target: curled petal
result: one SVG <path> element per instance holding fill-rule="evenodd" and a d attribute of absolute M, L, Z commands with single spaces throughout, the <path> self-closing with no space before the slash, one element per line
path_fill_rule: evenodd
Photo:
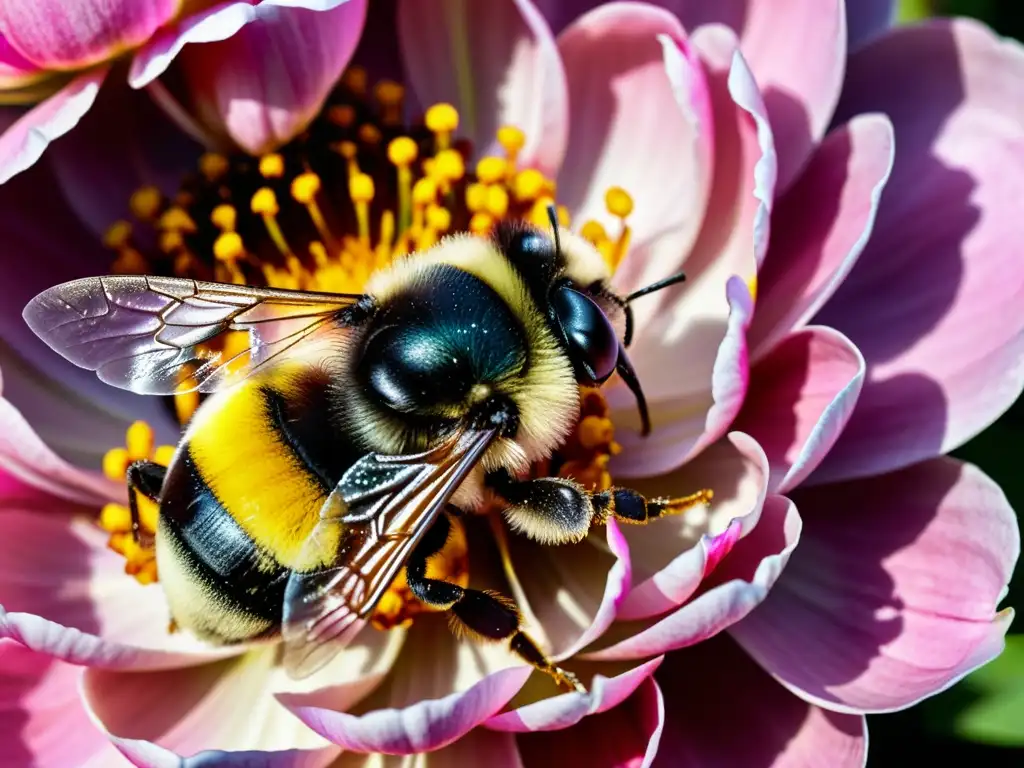
<path fill-rule="evenodd" d="M 814 470 L 835 443 L 852 414 L 863 383 L 865 368 L 864 360 L 854 345 L 841 334 L 827 327 L 812 326 L 786 337 L 752 370 L 750 391 L 735 427 L 749 434 L 762 445 L 769 459 L 772 475 L 770 487 L 773 492 L 784 493 L 796 486 Z"/>
<path fill-rule="evenodd" d="M 671 655 L 655 677 L 666 699 L 667 720 L 658 763 L 668 768 L 696 765 L 714 768 L 761 765 L 784 766 L 826 765 L 837 768 L 863 768 L 867 751 L 867 728 L 864 716 L 834 713 L 804 702 L 779 685 L 724 634 Z M 737 738 L 736 727 L 742 727 L 743 738 Z"/>
<path fill-rule="evenodd" d="M 877 712 L 903 708 L 946 687 L 998 654 L 1013 611 L 995 612 L 1019 553 L 1020 539 L 1014 515 L 1000 489 L 975 467 L 948 459 L 937 459 L 885 476 L 801 490 L 793 494 L 805 517 L 805 531 L 800 546 L 764 604 L 733 629 L 733 634 L 756 660 L 789 688 L 807 700 L 836 711 Z"/>
<path fill-rule="evenodd" d="M 847 278 L 814 320 L 844 332 L 862 351 L 869 368 L 857 409 L 837 444 L 812 478 L 816 482 L 886 472 L 952 450 L 992 422 L 1019 396 L 1024 384 L 1024 271 L 1019 268 L 1024 252 L 1016 203 L 1024 189 L 1024 109 L 1014 95 L 1024 86 L 1024 48 L 966 19 L 902 28 L 858 51 L 850 60 L 849 82 L 839 109 L 839 119 L 868 110 L 884 111 L 893 122 L 899 147 L 870 241 Z"/>
<path fill-rule="evenodd" d="M 697 596 L 680 608 L 646 627 L 624 625 L 616 629 L 627 638 L 604 648 L 583 654 L 583 658 L 602 661 L 643 658 L 690 646 L 703 641 L 736 624 L 764 601 L 785 567 L 800 538 L 801 520 L 793 503 L 783 496 L 770 496 L 766 501 L 757 527 L 737 543 L 707 581 Z"/>

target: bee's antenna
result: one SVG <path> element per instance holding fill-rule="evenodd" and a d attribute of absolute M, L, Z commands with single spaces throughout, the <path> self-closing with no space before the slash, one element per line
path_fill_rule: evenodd
<path fill-rule="evenodd" d="M 560 255 L 561 251 L 558 216 L 556 207 L 553 202 L 548 204 L 547 209 L 548 217 L 553 229 L 553 236 L 557 253 Z"/>
<path fill-rule="evenodd" d="M 686 277 L 685 273 L 682 272 L 661 280 L 638 290 L 626 296 L 623 300 L 627 303 L 631 302 L 636 299 L 670 286 L 685 281 Z"/>

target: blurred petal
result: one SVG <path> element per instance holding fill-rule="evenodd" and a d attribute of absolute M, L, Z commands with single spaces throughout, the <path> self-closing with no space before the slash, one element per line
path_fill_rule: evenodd
<path fill-rule="evenodd" d="M 699 595 L 674 612 L 646 627 L 621 627 L 621 633 L 627 638 L 604 648 L 581 655 L 584 659 L 604 661 L 645 658 L 699 643 L 734 625 L 764 601 L 785 567 L 800 537 L 801 521 L 794 504 L 783 496 L 770 496 L 766 501 L 758 524 L 748 536 L 738 541 L 704 585 Z"/>
<path fill-rule="evenodd" d="M 867 242 L 872 230 L 882 192 L 891 171 L 895 155 L 893 128 L 887 117 L 877 114 L 858 116 L 829 134 L 793 187 L 778 201 L 772 217 L 772 237 L 765 263 L 758 274 L 756 310 L 749 334 L 752 356 L 756 360 L 765 354 L 788 332 L 803 325 L 819 310 L 847 276 Z"/>
<path fill-rule="evenodd" d="M 796 486 L 814 470 L 835 443 L 854 409 L 864 378 L 864 361 L 856 347 L 841 334 L 827 327 L 812 326 L 792 334 L 781 341 L 766 358 L 753 368 L 749 393 L 734 427 L 751 435 L 764 449 L 771 466 L 770 490 L 783 493 Z"/>
<path fill-rule="evenodd" d="M 27 649 L 9 640 L 0 640 L 0 764 L 7 766 L 77 766 L 88 767 L 116 761 L 116 752 L 90 720 L 81 704 L 78 692 L 82 670 Z"/>
<path fill-rule="evenodd" d="M 604 713 L 586 717 L 571 727 L 563 730 L 520 734 L 516 739 L 525 766 L 549 766 L 553 757 L 557 757 L 557 764 L 563 768 L 620 768 L 624 766 L 647 768 L 652 765 L 660 743 L 665 720 L 665 709 L 662 696 L 652 679 L 648 678 L 630 698 L 616 708 Z"/>
<path fill-rule="evenodd" d="M 500 733 L 478 727 L 451 744 L 436 751 L 409 756 L 405 755 L 365 754 L 345 751 L 332 768 L 465 768 L 469 766 L 485 766 L 489 768 L 525 768 L 520 758 L 515 735 L 510 733 Z"/>
<path fill-rule="evenodd" d="M 225 136 L 248 153 L 256 155 L 271 151 L 299 134 L 320 110 L 355 50 L 365 19 L 367 0 L 348 0 L 332 10 L 319 12 L 299 7 L 284 7 L 264 2 L 252 8 L 253 17 L 231 37 L 220 42 L 189 46 L 181 52 L 177 62 L 193 112 L 212 133 Z"/>
<path fill-rule="evenodd" d="M 863 353 L 869 369 L 858 407 L 845 432 L 813 478 L 814 482 L 885 472 L 951 450 L 991 423 L 1018 397 L 1024 384 L 1024 271 L 1018 268 L 1024 256 L 1017 202 L 1024 194 L 1024 106 L 1016 96 L 1024 85 L 1024 50 L 1018 43 L 1002 40 L 977 23 L 959 19 L 897 30 L 851 57 L 848 88 L 839 109 L 839 119 L 864 110 L 884 110 L 894 123 L 899 149 L 870 242 L 846 280 L 815 320 L 845 333 Z"/>
<path fill-rule="evenodd" d="M 275 697 L 275 692 L 302 690 L 306 695 L 330 698 L 338 688 L 359 687 L 365 696 L 381 681 L 402 647 L 404 632 L 366 632 L 322 670 L 299 683 L 290 680 L 276 661 L 278 650 L 274 645 L 251 651 L 235 659 L 174 671 L 134 672 L 87 670 L 82 695 L 97 723 L 109 733 L 123 752 L 150 751 L 153 744 L 185 757 L 204 750 L 201 759 L 227 765 L 249 765 L 257 757 L 274 766 L 323 766 L 332 761 L 340 751 L 291 715 Z"/>
<path fill-rule="evenodd" d="M 749 534 L 758 523 L 767 492 L 768 464 L 761 447 L 749 437 L 740 433 L 732 433 L 692 461 L 669 474 L 647 479 L 638 479 L 630 483 L 649 498 L 682 496 L 706 487 L 715 493 L 709 508 L 697 506 L 679 515 L 659 519 L 646 526 L 626 526 L 623 532 L 636 563 L 633 587 L 618 610 L 619 619 L 630 620 L 663 614 L 684 604 L 742 536 Z"/>
<path fill-rule="evenodd" d="M 895 23 L 896 11 L 896 0 L 846 0 L 848 48 L 852 50 L 857 48 L 886 32 Z"/>
<path fill-rule="evenodd" d="M 732 768 L 736 766 L 775 766 L 779 768 L 796 768 L 800 766 L 828 766 L 832 768 L 863 768 L 867 751 L 867 729 L 864 717 L 830 712 L 804 702 L 779 685 L 725 635 L 669 655 L 656 678 L 666 700 L 666 726 L 655 767 L 698 766 L 705 768 Z M 737 728 L 742 728 L 742 738 L 737 738 Z"/>
<path fill-rule="evenodd" d="M 383 752 L 389 754 L 409 754 L 438 749 L 457 740 L 501 710 L 523 685 L 533 671 L 500 645 L 483 645 L 471 640 L 455 640 L 442 617 L 425 616 L 418 619 L 410 630 L 406 645 L 412 651 L 401 655 L 391 673 L 376 691 L 360 704 L 355 713 L 346 711 L 352 706 L 344 686 L 337 686 L 334 702 L 320 694 L 279 694 L 278 699 L 306 725 L 332 742 L 354 752 Z"/>
<path fill-rule="evenodd" d="M 419 103 L 425 107 L 442 102 L 451 103 L 460 114 L 459 134 L 471 140 L 478 156 L 505 153 L 495 140 L 496 130 L 505 125 L 513 125 L 524 131 L 526 143 L 519 155 L 519 165 L 540 168 L 547 176 L 554 176 L 562 161 L 568 129 L 565 74 L 551 32 L 530 0 L 489 0 L 485 3 L 456 0 L 404 0 L 399 5 L 397 22 L 407 78 Z"/>
<path fill-rule="evenodd" d="M 497 714 L 486 721 L 485 727 L 495 730 L 522 733 L 545 731 L 559 731 L 574 725 L 584 718 L 612 710 L 627 699 L 652 675 L 662 662 L 663 658 L 659 657 L 611 678 L 596 674 L 592 682 L 588 681 L 588 693 L 564 693 L 546 698 Z"/>
<path fill-rule="evenodd" d="M 183 0 L 76 0 L 73 4 L 62 0 L 12 0 L 4 3 L 0 12 L 0 32 L 17 52 L 38 66 L 53 69 L 73 69 L 82 68 L 113 58 L 145 41 L 161 26 L 170 20 L 179 10 Z"/>
<path fill-rule="evenodd" d="M 33 165 L 41 156 L 50 143 L 70 131 L 93 105 L 108 68 L 97 68 L 75 78 L 53 95 L 24 114 L 0 135 L 0 185 Z"/>
<path fill-rule="evenodd" d="M 1019 553 L 1020 541 L 1015 517 L 1000 489 L 978 469 L 943 457 L 885 476 L 797 491 L 794 495 L 806 521 L 801 545 L 766 601 L 733 630 L 733 634 L 756 660 L 787 686 L 807 700 L 838 711 L 877 712 L 903 708 L 952 684 L 965 674 L 998 654 L 1012 612 L 995 613 Z"/>
<path fill-rule="evenodd" d="M 708 89 L 702 66 L 677 19 L 657 7 L 638 3 L 608 3 L 582 16 L 558 37 L 558 48 L 565 66 L 571 113 L 569 140 L 565 160 L 558 177 L 558 199 L 569 209 L 575 228 L 592 219 L 601 223 L 612 236 L 623 227 L 618 218 L 606 210 L 606 192 L 613 187 L 621 187 L 632 197 L 634 205 L 628 220 L 634 244 L 615 277 L 616 288 L 625 293 L 676 272 L 697 235 L 706 205 L 712 176 L 714 126 Z M 655 310 L 650 300 L 636 306 L 636 327 L 638 338 Z"/>
<path fill-rule="evenodd" d="M 0 104 L 13 104 L 22 103 L 16 96 L 12 97 L 20 89 L 29 89 L 32 85 L 49 78 L 47 72 L 26 59 L 12 47 L 4 37 L 0 34 Z"/>

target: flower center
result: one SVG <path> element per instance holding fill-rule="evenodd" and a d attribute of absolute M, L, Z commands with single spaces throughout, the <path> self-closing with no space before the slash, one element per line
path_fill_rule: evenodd
<path fill-rule="evenodd" d="M 496 132 L 502 155 L 484 157 L 468 168 L 471 146 L 456 137 L 460 116 L 450 104 L 435 104 L 412 127 L 403 125 L 404 88 L 387 80 L 369 88 L 365 71 L 350 69 L 306 132 L 277 152 L 256 158 L 206 153 L 173 198 L 148 185 L 130 197 L 131 218 L 113 223 L 103 241 L 115 254 L 111 270 L 116 273 L 168 275 L 240 284 L 359 294 L 371 274 L 404 255 L 431 247 L 448 234 L 462 231 L 485 236 L 502 219 L 519 219 L 549 228 L 547 209 L 555 200 L 555 182 L 536 169 L 521 166 L 520 155 L 526 138 L 520 129 L 507 125 Z M 559 453 L 534 468 L 537 474 L 573 477 L 593 490 L 610 488 L 609 458 L 619 451 L 605 400 L 596 387 L 581 390 L 581 417 L 576 429 Z M 157 505 L 139 496 L 140 536 L 136 541 L 128 508 L 111 503 L 101 513 L 100 526 L 110 532 L 110 546 L 126 557 L 126 571 L 144 584 L 157 581 L 155 557 L 144 544 L 156 533 Z M 612 235 L 597 221 L 584 222 L 578 229 L 615 269 L 629 246 L 632 198 L 621 188 L 610 188 L 605 195 L 607 210 L 622 223 Z M 103 465 L 107 476 L 122 481 L 129 461 L 148 458 L 166 465 L 174 449 L 169 446 L 154 447 L 152 430 L 141 422 L 129 427 L 125 447 L 110 450 Z M 415 599 L 401 575 L 379 604 L 372 620 L 380 629 L 407 625 L 417 613 L 432 609 Z M 429 564 L 428 576 L 466 586 L 468 580 L 465 532 L 456 520 L 447 545 Z M 199 405 L 200 395 L 192 391 L 174 396 L 177 417 L 184 426 Z M 248 344 L 245 334 L 227 338 L 225 345 Z M 568 211 L 557 210 L 562 226 L 570 226 Z"/>

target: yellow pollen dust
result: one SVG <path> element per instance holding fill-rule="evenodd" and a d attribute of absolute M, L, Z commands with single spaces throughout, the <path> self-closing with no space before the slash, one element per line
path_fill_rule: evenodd
<path fill-rule="evenodd" d="M 104 506 L 100 513 L 99 526 L 110 534 L 108 541 L 109 548 L 125 557 L 125 572 L 142 584 L 154 583 L 158 580 L 154 549 L 152 543 L 156 532 L 158 516 L 158 504 L 136 492 L 139 516 L 138 539 L 134 534 L 130 508 L 122 504 L 110 503 Z M 146 422 L 138 421 L 129 426 L 126 432 L 125 446 L 111 449 L 104 455 L 103 472 L 108 478 L 116 482 L 125 482 L 128 466 L 135 461 L 150 460 L 167 467 L 174 452 L 174 446 L 155 446 L 153 431 Z"/>

